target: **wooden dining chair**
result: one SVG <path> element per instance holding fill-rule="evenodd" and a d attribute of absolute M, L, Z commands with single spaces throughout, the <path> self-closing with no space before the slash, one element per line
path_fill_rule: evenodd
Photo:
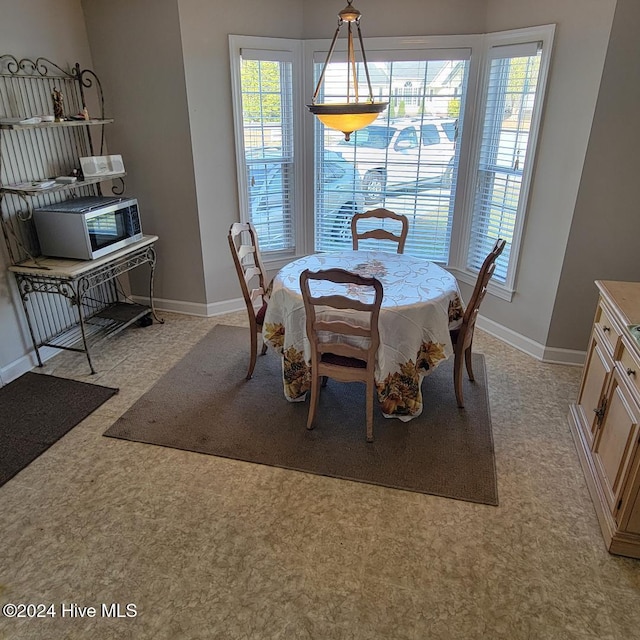
<path fill-rule="evenodd" d="M 343 382 L 359 381 L 366 383 L 366 440 L 373 443 L 373 406 L 375 390 L 374 370 L 379 342 L 378 320 L 383 296 L 383 285 L 375 278 L 369 278 L 337 268 L 313 272 L 307 269 L 300 275 L 300 283 L 306 316 L 306 331 L 311 347 L 311 397 L 307 424 L 307 428 L 312 430 L 321 386 L 325 386 L 327 377 Z M 314 295 L 310 281 L 335 283 L 367 288 L 368 293 L 374 293 L 372 302 L 363 302 L 354 295 Z M 364 325 L 350 320 L 350 311 L 363 312 Z M 355 346 L 344 341 L 348 337 L 363 339 L 367 346 Z M 318 336 L 322 333 L 322 341 Z"/>
<path fill-rule="evenodd" d="M 459 328 L 449 331 L 454 349 L 454 386 L 457 402 L 460 408 L 464 408 L 462 385 L 462 368 L 464 359 L 468 375 L 470 381 L 474 381 L 474 376 L 472 368 L 472 345 L 475 326 L 481 302 L 486 294 L 488 283 L 494 272 L 497 259 L 505 247 L 506 241 L 502 239 L 498 239 L 490 253 L 486 257 L 479 272 L 471 298 L 463 316 L 462 324 Z"/>
<path fill-rule="evenodd" d="M 372 239 L 376 239 L 389 240 L 397 243 L 397 254 L 403 254 L 404 248 L 408 233 L 409 225 L 408 218 L 404 215 L 393 212 L 384 208 L 378 208 L 362 213 L 355 213 L 352 218 L 351 223 L 353 250 L 358 250 L 358 246 L 359 240 Z M 379 219 L 383 220 L 387 219 L 398 221 L 401 226 L 401 232 L 397 234 L 382 228 L 358 232 L 358 221 L 369 219 Z"/>
<path fill-rule="evenodd" d="M 250 223 L 240 223 L 236 222 L 231 225 L 228 235 L 228 240 L 243 295 L 247 308 L 250 326 L 251 345 L 250 362 L 246 379 L 251 379 L 256 364 L 257 354 L 258 334 L 262 332 L 262 327 L 267 307 L 267 301 L 265 282 L 266 273 L 260 255 L 257 234 L 254 226 Z M 267 345 L 263 342 L 261 355 L 265 354 Z"/>

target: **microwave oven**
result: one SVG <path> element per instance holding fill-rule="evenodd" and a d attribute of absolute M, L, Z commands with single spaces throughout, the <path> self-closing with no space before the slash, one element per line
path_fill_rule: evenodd
<path fill-rule="evenodd" d="M 133 198 L 117 197 L 87 196 L 64 201 L 36 209 L 33 213 L 36 230 L 42 254 L 47 256 L 85 260 L 96 259 L 138 241 L 143 238 L 137 200 Z"/>

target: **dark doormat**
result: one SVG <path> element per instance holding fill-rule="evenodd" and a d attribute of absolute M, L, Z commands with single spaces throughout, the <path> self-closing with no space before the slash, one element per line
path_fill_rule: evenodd
<path fill-rule="evenodd" d="M 321 391 L 315 430 L 306 430 L 308 402 L 290 403 L 284 398 L 280 358 L 273 350 L 258 359 L 253 379 L 245 381 L 249 350 L 249 329 L 218 325 L 104 433 L 108 436 L 307 472 L 492 505 L 498 504 L 494 453 L 484 360 L 482 355 L 474 354 L 475 383 L 464 380 L 465 410 L 457 407 L 452 377 L 452 358 L 423 380 L 424 411 L 420 416 L 408 422 L 384 418 L 378 407 L 374 409 L 374 444 L 365 441 L 365 386 L 356 383 L 343 384 L 330 380 L 328 386 Z"/>
<path fill-rule="evenodd" d="M 117 392 L 117 389 L 72 380 L 53 376 L 28 372 L 0 389 L 0 486 L 6 482 L 35 459 L 70 430 Z"/>

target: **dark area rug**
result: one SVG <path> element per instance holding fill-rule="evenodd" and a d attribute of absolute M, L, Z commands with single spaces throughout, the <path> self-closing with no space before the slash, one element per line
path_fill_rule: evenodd
<path fill-rule="evenodd" d="M 6 482 L 31 462 L 118 391 L 117 389 L 47 375 L 28 372 L 0 389 L 0 486 Z"/>
<path fill-rule="evenodd" d="M 465 410 L 457 407 L 452 378 L 452 358 L 423 381 L 424 409 L 422 415 L 408 422 L 384 418 L 376 406 L 374 425 L 375 443 L 365 441 L 365 386 L 357 383 L 343 384 L 331 380 L 321 392 L 315 430 L 306 430 L 308 402 L 290 403 L 284 398 L 280 357 L 272 350 L 258 359 L 253 379 L 245 381 L 249 355 L 249 329 L 218 325 L 105 432 L 107 436 L 391 487 L 493 505 L 498 504 L 494 453 L 483 355 L 474 354 L 475 383 L 464 380 Z"/>

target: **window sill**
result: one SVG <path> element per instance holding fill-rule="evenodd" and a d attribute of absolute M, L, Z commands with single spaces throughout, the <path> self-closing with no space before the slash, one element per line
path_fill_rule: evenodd
<path fill-rule="evenodd" d="M 296 255 L 292 253 L 287 253 L 285 254 L 280 254 L 268 255 L 262 254 L 262 259 L 265 269 L 274 276 L 283 267 L 293 261 L 304 256 L 302 255 Z"/>
<path fill-rule="evenodd" d="M 504 285 L 490 281 L 487 288 L 488 293 L 489 293 L 508 302 L 511 302 L 515 292 Z M 453 268 L 447 269 L 460 281 L 473 286 L 476 284 L 477 278 L 477 274 Z"/>

